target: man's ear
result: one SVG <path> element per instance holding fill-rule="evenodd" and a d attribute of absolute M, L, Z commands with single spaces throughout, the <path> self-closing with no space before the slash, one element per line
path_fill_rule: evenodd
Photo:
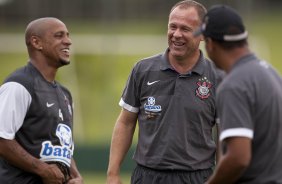
<path fill-rule="evenodd" d="M 205 39 L 205 45 L 207 52 L 209 52 L 213 51 L 214 47 L 214 44 L 211 38 L 207 37 Z"/>
<path fill-rule="evenodd" d="M 42 45 L 41 40 L 38 36 L 31 36 L 30 41 L 31 45 L 37 50 L 42 50 L 43 49 Z"/>
<path fill-rule="evenodd" d="M 204 41 L 205 40 L 203 35 L 201 33 L 200 37 L 200 41 Z"/>

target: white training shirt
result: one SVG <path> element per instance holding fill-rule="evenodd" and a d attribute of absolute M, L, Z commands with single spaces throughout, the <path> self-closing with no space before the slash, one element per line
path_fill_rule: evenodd
<path fill-rule="evenodd" d="M 26 114 L 29 107 L 32 99 L 30 94 L 24 86 L 16 82 L 7 82 L 0 87 L 0 137 L 2 138 L 11 140 L 15 138 L 15 135 L 22 125 Z"/>

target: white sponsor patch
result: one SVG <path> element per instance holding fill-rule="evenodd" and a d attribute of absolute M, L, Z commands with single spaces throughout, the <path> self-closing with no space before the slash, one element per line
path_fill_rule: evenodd
<path fill-rule="evenodd" d="M 58 124 L 56 131 L 56 135 L 59 139 L 60 141 L 60 145 L 53 145 L 50 141 L 46 141 L 42 142 L 42 146 L 40 154 L 40 159 L 46 162 L 49 161 L 55 161 L 62 162 L 69 166 L 71 165 L 71 158 L 73 154 L 73 149 L 72 132 L 70 127 L 65 124 Z"/>

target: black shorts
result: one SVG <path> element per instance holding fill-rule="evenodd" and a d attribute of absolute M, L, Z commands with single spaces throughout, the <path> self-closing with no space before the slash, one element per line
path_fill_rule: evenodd
<path fill-rule="evenodd" d="M 131 184 L 204 184 L 211 175 L 213 171 L 212 168 L 208 169 L 199 170 L 193 171 L 171 170 L 158 170 L 149 168 L 139 165 L 137 165 L 132 174 L 131 179 Z"/>

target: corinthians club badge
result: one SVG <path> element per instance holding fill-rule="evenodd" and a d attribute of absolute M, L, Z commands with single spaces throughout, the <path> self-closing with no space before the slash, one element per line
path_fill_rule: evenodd
<path fill-rule="evenodd" d="M 207 99 L 210 95 L 210 89 L 212 86 L 211 82 L 205 77 L 202 78 L 201 77 L 197 83 L 198 87 L 196 90 L 196 97 L 197 95 L 200 99 L 204 100 L 202 99 Z"/>

